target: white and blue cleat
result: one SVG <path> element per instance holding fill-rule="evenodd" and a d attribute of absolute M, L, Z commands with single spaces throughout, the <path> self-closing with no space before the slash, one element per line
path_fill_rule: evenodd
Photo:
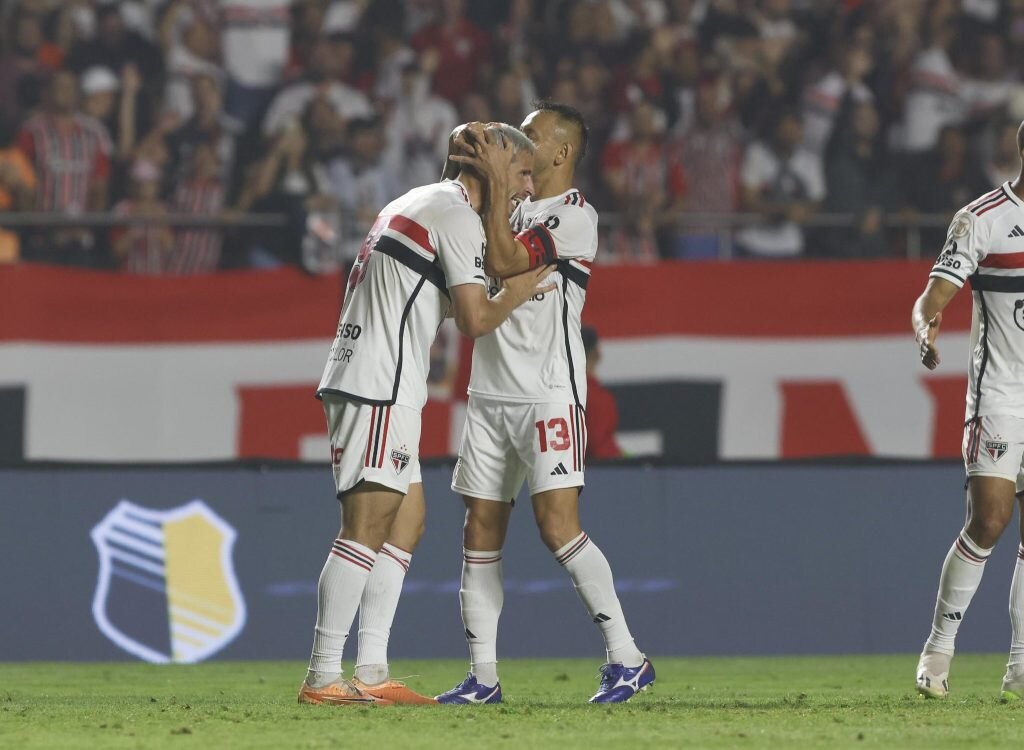
<path fill-rule="evenodd" d="M 502 696 L 500 682 L 493 687 L 480 684 L 472 673 L 468 673 L 467 678 L 460 684 L 454 688 L 436 697 L 437 703 L 451 705 L 480 704 L 496 704 L 502 702 Z"/>
<path fill-rule="evenodd" d="M 589 703 L 620 703 L 628 701 L 639 692 L 643 691 L 655 681 L 655 671 L 651 662 L 646 657 L 639 667 L 628 668 L 620 664 L 607 663 L 601 667 L 601 680 L 597 693 L 590 699 Z"/>

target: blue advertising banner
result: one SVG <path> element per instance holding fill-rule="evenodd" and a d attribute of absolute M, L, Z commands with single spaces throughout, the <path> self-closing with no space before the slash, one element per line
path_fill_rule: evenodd
<path fill-rule="evenodd" d="M 582 501 L 584 527 L 610 560 L 629 622 L 640 647 L 652 655 L 914 652 L 928 632 L 941 563 L 963 520 L 962 468 L 953 464 L 831 465 L 765 465 L 699 467 L 600 466 L 589 469 Z M 69 468 L 41 466 L 0 470 L 0 660 L 102 660 L 138 658 L 156 662 L 191 662 L 207 659 L 302 659 L 308 655 L 315 615 L 317 578 L 340 523 L 328 468 L 298 464 L 275 466 Z M 498 656 L 589 656 L 602 660 L 602 643 L 562 570 L 538 539 L 526 497 L 518 501 L 504 555 L 506 593 Z M 392 636 L 392 656 L 425 658 L 465 656 L 458 602 L 463 504 L 449 491 L 450 467 L 436 466 L 423 470 L 429 509 L 426 535 L 412 562 Z M 960 649 L 1003 651 L 1009 640 L 1007 597 L 1017 542 L 1014 524 L 987 565 L 986 577 L 961 630 Z"/>

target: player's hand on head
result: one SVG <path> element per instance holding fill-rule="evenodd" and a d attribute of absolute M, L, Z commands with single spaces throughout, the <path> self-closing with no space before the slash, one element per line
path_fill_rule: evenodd
<path fill-rule="evenodd" d="M 478 171 L 484 177 L 490 179 L 500 179 L 506 177 L 514 157 L 513 145 L 506 139 L 497 140 L 494 129 L 488 130 L 484 123 L 474 122 L 467 124 L 454 138 L 454 151 L 450 157 L 452 161 L 469 166 Z"/>
<path fill-rule="evenodd" d="M 917 331 L 915 337 L 919 346 L 919 355 L 922 362 L 928 369 L 932 370 L 936 368 L 941 361 L 935 342 L 942 322 L 942 313 L 938 312 L 931 320 Z"/>

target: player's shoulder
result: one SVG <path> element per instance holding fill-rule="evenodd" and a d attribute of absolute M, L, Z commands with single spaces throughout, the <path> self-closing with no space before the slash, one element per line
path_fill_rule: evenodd
<path fill-rule="evenodd" d="M 990 228 L 1003 219 L 1016 208 L 1021 207 L 1021 201 L 1012 191 L 1006 182 L 981 195 L 965 205 L 955 214 L 951 227 L 954 233 L 966 234 L 972 227 L 978 226 Z"/>
<path fill-rule="evenodd" d="M 552 206 L 548 209 L 548 213 L 557 215 L 578 223 L 585 221 L 596 225 L 598 216 L 597 210 L 585 195 L 576 188 L 572 188 L 557 199 Z"/>
<path fill-rule="evenodd" d="M 443 219 L 450 220 L 461 219 L 472 222 L 477 215 L 470 204 L 464 188 L 456 181 L 447 180 L 414 188 L 392 202 L 386 210 L 406 214 L 413 214 L 424 223 L 432 223 Z"/>

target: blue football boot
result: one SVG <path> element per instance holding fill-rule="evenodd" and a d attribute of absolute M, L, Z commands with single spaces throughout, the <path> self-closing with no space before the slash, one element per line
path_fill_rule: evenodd
<path fill-rule="evenodd" d="M 477 704 L 495 704 L 503 702 L 500 683 L 492 687 L 480 684 L 472 673 L 468 673 L 467 678 L 460 684 L 454 688 L 436 697 L 437 703 L 452 705 Z"/>
<path fill-rule="evenodd" d="M 639 692 L 645 689 L 655 681 L 655 671 L 651 662 L 646 657 L 639 667 L 627 668 L 620 664 L 609 663 L 601 667 L 601 679 L 598 692 L 590 699 L 589 703 L 619 703 L 626 702 Z"/>

